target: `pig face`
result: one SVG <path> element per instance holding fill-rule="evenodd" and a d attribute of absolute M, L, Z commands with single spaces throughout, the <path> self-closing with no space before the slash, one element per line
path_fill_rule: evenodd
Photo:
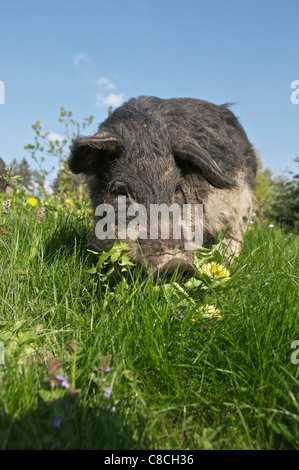
<path fill-rule="evenodd" d="M 143 266 L 145 270 L 153 270 L 155 278 L 166 272 L 170 275 L 175 271 L 182 274 L 186 277 L 193 275 L 195 271 L 192 265 L 192 253 L 186 244 L 186 229 L 184 234 L 183 204 L 188 204 L 185 192 L 187 187 L 181 171 L 170 151 L 157 155 L 156 151 L 148 146 L 131 156 L 134 151 L 123 148 L 118 140 L 110 140 L 107 147 L 107 133 L 103 139 L 100 132 L 97 136 L 96 145 L 105 146 L 93 150 L 94 141 L 85 140 L 81 141 L 84 146 L 79 150 L 88 153 L 87 159 L 93 153 L 93 158 L 102 159 L 89 178 L 93 208 L 95 213 L 97 246 L 105 251 L 111 248 L 116 237 L 129 245 L 132 260 Z"/>

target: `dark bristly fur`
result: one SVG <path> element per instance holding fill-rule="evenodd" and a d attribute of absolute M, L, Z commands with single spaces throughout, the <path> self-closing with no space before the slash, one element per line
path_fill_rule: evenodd
<path fill-rule="evenodd" d="M 117 195 L 127 195 L 128 204 L 136 202 L 148 208 L 150 204 L 199 203 L 204 204 L 204 246 L 216 240 L 217 230 L 223 228 L 230 245 L 230 253 L 239 253 L 252 205 L 256 166 L 255 154 L 242 127 L 227 105 L 220 106 L 201 100 L 188 98 L 164 99 L 144 96 L 132 99 L 114 111 L 100 126 L 97 133 L 91 137 L 79 137 L 73 143 L 69 162 L 70 168 L 74 173 L 83 173 L 87 175 L 94 209 L 100 204 L 107 203 L 112 204 L 117 212 Z M 183 254 L 183 242 L 172 240 L 127 240 L 134 260 L 144 264 L 149 268 L 155 266 L 165 272 L 165 267 L 178 264 L 172 261 L 179 253 L 186 265 L 186 271 L 193 272 L 188 266 L 193 263 L 190 251 Z M 106 242 L 99 245 L 106 250 L 111 244 Z"/>

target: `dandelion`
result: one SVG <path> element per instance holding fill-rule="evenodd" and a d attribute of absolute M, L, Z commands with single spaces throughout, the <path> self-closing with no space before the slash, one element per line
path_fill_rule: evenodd
<path fill-rule="evenodd" d="M 213 317 L 222 318 L 222 315 L 220 310 L 218 309 L 213 305 L 206 305 L 200 307 L 199 310 L 201 313 L 203 317 L 211 318 Z"/>
<path fill-rule="evenodd" d="M 205 264 L 203 267 L 203 272 L 211 279 L 221 279 L 227 282 L 230 278 L 230 274 L 228 270 L 229 269 L 224 268 L 223 265 L 218 264 L 215 262 L 210 262 L 212 263 Z"/>
<path fill-rule="evenodd" d="M 254 227 L 250 226 L 249 225 L 248 230 L 253 230 L 253 228 Z"/>
<path fill-rule="evenodd" d="M 73 202 L 69 199 L 67 199 L 66 202 L 69 206 L 74 206 Z"/>
<path fill-rule="evenodd" d="M 61 382 L 61 385 L 66 388 L 69 388 L 70 386 L 67 379 L 64 375 L 64 373 L 59 374 L 61 375 L 56 376 L 56 379 Z"/>
<path fill-rule="evenodd" d="M 207 305 L 199 307 L 200 308 L 196 311 L 199 313 L 200 317 L 206 318 L 210 318 L 221 319 L 223 318 L 221 311 L 218 309 L 213 305 L 211 305 L 207 304 Z M 199 319 L 200 318 L 192 318 L 191 321 L 192 323 L 196 323 Z"/>
<path fill-rule="evenodd" d="M 32 205 L 30 206 L 35 207 L 37 203 L 37 199 L 33 198 L 29 198 L 28 201 L 29 205 Z"/>

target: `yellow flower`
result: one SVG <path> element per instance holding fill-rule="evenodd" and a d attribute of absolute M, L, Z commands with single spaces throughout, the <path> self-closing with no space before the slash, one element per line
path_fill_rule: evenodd
<path fill-rule="evenodd" d="M 197 311 L 199 314 L 199 318 L 192 318 L 191 321 L 192 323 L 196 323 L 200 318 L 201 317 L 205 318 L 209 318 L 222 319 L 223 317 L 221 311 L 218 309 L 213 305 L 211 305 L 207 304 L 207 305 L 199 307 L 199 308 Z"/>
<path fill-rule="evenodd" d="M 203 317 L 209 317 L 209 318 L 213 317 L 222 318 L 221 310 L 217 309 L 214 305 L 210 305 L 206 304 L 208 305 L 202 306 L 199 309 L 199 310 Z"/>
<path fill-rule="evenodd" d="M 29 198 L 28 201 L 29 204 L 34 207 L 35 205 L 36 207 L 37 202 L 38 201 L 34 198 Z"/>
<path fill-rule="evenodd" d="M 228 270 L 222 266 L 224 265 L 220 265 L 215 262 L 210 262 L 212 263 L 205 264 L 203 267 L 203 271 L 206 275 L 212 279 L 221 279 L 227 281 L 230 279 L 230 274 Z"/>
<path fill-rule="evenodd" d="M 88 209 L 87 213 L 88 211 L 88 214 L 93 214 L 93 210 L 92 209 Z"/>
<path fill-rule="evenodd" d="M 247 229 L 249 230 L 253 230 L 253 227 L 252 226 L 248 226 Z"/>
<path fill-rule="evenodd" d="M 69 199 L 67 199 L 66 202 L 69 206 L 74 206 L 73 202 Z"/>

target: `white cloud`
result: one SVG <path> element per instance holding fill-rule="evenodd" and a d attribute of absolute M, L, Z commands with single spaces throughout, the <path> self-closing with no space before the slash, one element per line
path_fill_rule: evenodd
<path fill-rule="evenodd" d="M 89 62 L 90 60 L 88 56 L 86 54 L 80 53 L 81 54 L 77 54 L 73 59 L 73 64 L 77 66 L 82 61 Z"/>
<path fill-rule="evenodd" d="M 60 141 L 64 140 L 64 137 L 60 135 L 53 132 L 49 132 L 46 137 L 49 141 L 55 142 L 56 140 Z"/>
<path fill-rule="evenodd" d="M 115 86 L 110 80 L 105 77 L 101 77 L 100 79 L 96 81 L 96 84 L 103 87 L 107 89 L 114 89 L 115 87 Z"/>
<path fill-rule="evenodd" d="M 108 107 L 113 106 L 111 107 L 115 108 L 121 105 L 125 96 L 124 93 L 117 94 L 113 93 L 112 93 L 105 97 L 101 94 L 97 95 L 96 106 L 99 107 L 104 107 L 104 106 Z"/>
<path fill-rule="evenodd" d="M 101 93 L 96 95 L 96 99 L 95 106 L 99 108 L 104 107 L 108 108 L 109 107 L 115 108 L 118 107 L 123 103 L 125 94 L 121 93 L 110 92 L 108 91 L 113 90 L 117 87 L 107 78 L 103 76 L 97 80 L 92 83 L 96 85 L 101 88 Z"/>

